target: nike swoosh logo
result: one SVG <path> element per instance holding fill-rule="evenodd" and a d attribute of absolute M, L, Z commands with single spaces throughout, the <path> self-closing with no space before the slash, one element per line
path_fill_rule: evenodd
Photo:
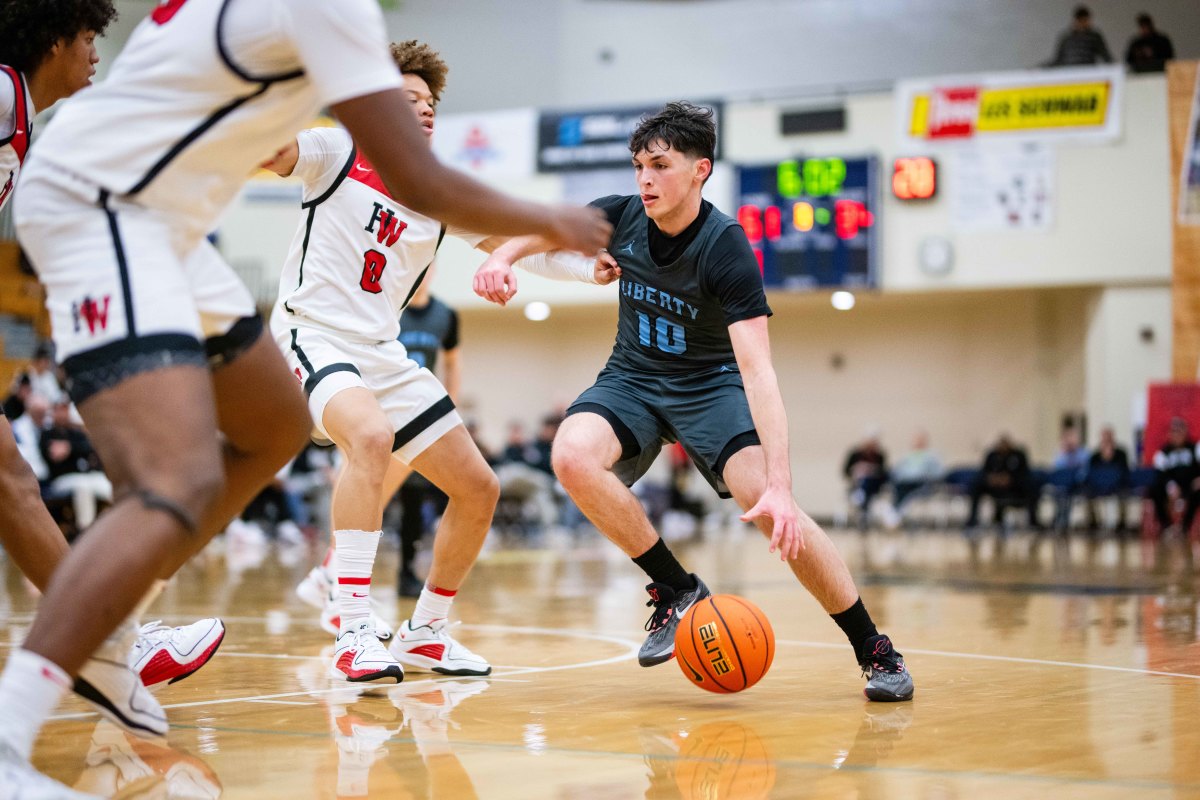
<path fill-rule="evenodd" d="M 356 165 L 356 169 L 357 169 L 361 172 L 368 173 L 373 172 L 373 169 L 361 166 L 362 165 Z"/>
<path fill-rule="evenodd" d="M 691 672 L 693 680 L 697 683 L 702 683 L 704 680 L 703 676 L 692 667 L 686 660 L 682 658 L 678 660 Z"/>
<path fill-rule="evenodd" d="M 367 596 L 369 595 L 365 594 L 352 593 L 352 597 L 357 598 L 364 598 L 369 597 Z"/>

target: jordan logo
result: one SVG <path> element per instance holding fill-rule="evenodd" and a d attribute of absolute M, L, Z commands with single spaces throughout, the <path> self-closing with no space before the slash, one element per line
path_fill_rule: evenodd
<path fill-rule="evenodd" d="M 633 256 L 633 242 L 631 241 L 622 247 L 618 252 L 622 252 Z"/>

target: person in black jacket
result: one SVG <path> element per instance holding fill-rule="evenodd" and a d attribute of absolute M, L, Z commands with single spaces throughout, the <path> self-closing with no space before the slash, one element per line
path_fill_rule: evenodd
<path fill-rule="evenodd" d="M 1130 469 L 1126 450 L 1116 445 L 1113 429 L 1106 426 L 1101 431 L 1099 443 L 1091 456 L 1088 468 L 1089 478 L 1086 482 L 1086 488 L 1090 531 L 1096 531 L 1099 527 L 1095 501 L 1101 491 L 1105 491 L 1114 487 L 1117 500 L 1117 522 L 1116 533 L 1121 534 L 1126 532 L 1125 500 L 1129 485 Z M 1099 479 L 1102 472 L 1109 473 L 1108 477 L 1103 480 Z"/>
<path fill-rule="evenodd" d="M 1183 520 L 1183 531 L 1189 530 L 1200 502 L 1200 492 L 1196 492 L 1196 484 L 1200 482 L 1200 469 L 1197 464 L 1197 448 L 1191 437 L 1187 422 L 1183 418 L 1177 417 L 1170 422 L 1166 441 L 1154 456 L 1153 462 L 1156 472 L 1155 480 L 1148 493 L 1154 504 L 1157 519 L 1164 532 L 1173 526 L 1169 500 L 1174 496 L 1182 496 L 1187 500 Z"/>
<path fill-rule="evenodd" d="M 1054 57 L 1043 66 L 1066 66 L 1089 65 L 1100 63 L 1112 63 L 1113 59 L 1103 36 L 1091 23 L 1091 13 L 1087 6 L 1081 5 L 1074 10 L 1072 25 L 1060 36 Z"/>
<path fill-rule="evenodd" d="M 977 526 L 980 500 L 985 495 L 993 499 L 996 509 L 994 516 L 997 523 L 1001 522 L 1001 510 L 1003 505 L 1023 505 L 1027 510 L 1029 526 L 1039 532 L 1043 527 L 1037 517 L 1037 493 L 1032 481 L 1027 455 L 1024 450 L 1016 445 L 1007 434 L 1001 434 L 994 448 L 986 454 L 979 478 L 971 488 L 970 493 L 971 505 L 966 527 L 973 528 Z"/>
<path fill-rule="evenodd" d="M 1139 35 L 1131 39 L 1127 49 L 1126 62 L 1133 73 L 1161 72 L 1165 70 L 1165 62 L 1176 57 L 1171 39 L 1157 30 L 1149 14 L 1142 13 L 1137 16 Z"/>

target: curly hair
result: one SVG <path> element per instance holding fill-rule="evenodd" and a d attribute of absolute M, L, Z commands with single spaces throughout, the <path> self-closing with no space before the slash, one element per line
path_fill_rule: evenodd
<path fill-rule="evenodd" d="M 410 40 L 391 44 L 390 49 L 393 58 L 401 72 L 414 74 L 422 78 L 428 86 L 435 105 L 440 101 L 441 94 L 445 87 L 448 67 L 438 52 L 427 45 L 416 40 Z"/>
<path fill-rule="evenodd" d="M 113 0 L 4 0 L 0 5 L 0 62 L 26 74 L 36 69 L 49 54 L 52 47 L 61 40 L 71 40 L 81 33 L 92 31 L 101 36 L 116 16 Z"/>
<path fill-rule="evenodd" d="M 663 110 L 652 116 L 644 117 L 631 135 L 629 142 L 630 152 L 635 155 L 660 142 L 675 150 L 697 158 L 706 158 L 712 161 L 715 157 L 716 133 L 712 109 L 681 101 L 668 103 Z"/>

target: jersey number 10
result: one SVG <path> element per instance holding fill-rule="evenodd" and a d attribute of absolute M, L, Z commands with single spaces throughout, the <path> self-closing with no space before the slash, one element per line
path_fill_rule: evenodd
<path fill-rule="evenodd" d="M 687 349 L 685 330 L 682 326 L 663 317 L 656 317 L 652 326 L 650 318 L 647 314 L 638 311 L 639 344 L 648 347 L 652 345 L 664 352 L 677 355 L 685 353 Z"/>

